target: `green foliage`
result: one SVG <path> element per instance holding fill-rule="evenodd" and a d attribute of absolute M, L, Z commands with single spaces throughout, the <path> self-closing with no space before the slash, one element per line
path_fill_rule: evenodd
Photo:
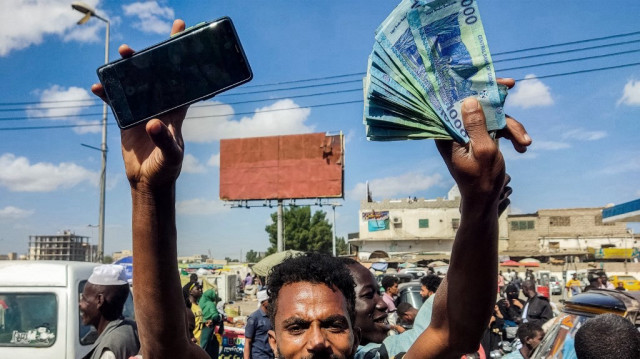
<path fill-rule="evenodd" d="M 111 256 L 105 255 L 103 258 L 102 263 L 105 264 L 109 264 L 113 263 L 113 258 Z"/>
<path fill-rule="evenodd" d="M 232 259 L 229 257 L 225 257 L 225 259 L 228 263 L 233 262 L 239 262 L 239 260 L 237 259 Z"/>
<path fill-rule="evenodd" d="M 253 250 L 249 250 L 246 254 L 246 261 L 249 263 L 256 263 L 263 258 L 259 256 L 257 252 Z"/>
<path fill-rule="evenodd" d="M 339 255 L 347 255 L 348 253 L 348 245 L 345 240 L 344 237 L 337 237 L 336 240 L 336 254 Z"/>
<path fill-rule="evenodd" d="M 312 215 L 310 207 L 306 206 L 285 208 L 283 213 L 285 249 L 290 249 L 304 251 L 314 251 L 332 253 L 332 227 L 327 220 L 325 212 L 317 211 Z M 271 246 L 267 251 L 267 255 L 275 253 L 277 249 L 277 213 L 271 213 L 272 223 L 266 226 L 265 230 L 269 235 L 269 239 Z"/>

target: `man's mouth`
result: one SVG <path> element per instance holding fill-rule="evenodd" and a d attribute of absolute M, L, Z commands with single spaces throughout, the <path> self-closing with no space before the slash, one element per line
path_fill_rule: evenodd
<path fill-rule="evenodd" d="M 387 314 L 385 313 L 380 316 L 376 318 L 373 319 L 373 322 L 377 325 L 382 325 L 386 326 L 388 323 L 387 319 Z"/>

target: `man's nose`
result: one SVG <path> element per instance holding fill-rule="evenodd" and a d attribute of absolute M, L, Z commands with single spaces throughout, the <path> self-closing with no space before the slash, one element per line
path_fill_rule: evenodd
<path fill-rule="evenodd" d="M 376 309 L 380 310 L 378 311 L 386 312 L 388 308 L 387 304 L 386 303 L 382 298 L 382 296 L 378 295 L 376 297 Z"/>
<path fill-rule="evenodd" d="M 312 324 L 308 331 L 307 350 L 313 353 L 328 351 L 329 345 L 326 337 L 326 333 L 321 329 L 319 325 L 315 324 Z"/>

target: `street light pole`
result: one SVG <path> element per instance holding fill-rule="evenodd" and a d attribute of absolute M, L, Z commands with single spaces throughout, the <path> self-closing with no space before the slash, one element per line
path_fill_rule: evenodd
<path fill-rule="evenodd" d="M 99 217 L 99 231 L 98 246 L 96 260 L 98 262 L 102 262 L 104 255 L 104 243 L 105 221 L 105 198 L 106 176 L 107 147 L 106 143 L 107 133 L 107 104 L 103 102 L 102 131 L 102 138 L 100 150 L 102 155 L 100 178 L 100 194 Z M 85 15 L 82 19 L 78 21 L 78 25 L 81 25 L 88 21 L 92 16 L 106 23 L 105 50 L 105 64 L 109 63 L 109 47 L 110 25 L 109 20 L 96 14 L 94 9 L 87 5 L 81 2 L 75 2 L 71 5 L 73 9 L 85 14 Z"/>

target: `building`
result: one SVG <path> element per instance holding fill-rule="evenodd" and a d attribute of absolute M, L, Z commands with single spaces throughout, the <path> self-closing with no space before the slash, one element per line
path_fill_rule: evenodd
<path fill-rule="evenodd" d="M 531 214 L 512 214 L 508 216 L 508 252 L 513 253 L 520 252 L 525 256 L 527 252 L 553 255 L 572 254 L 580 255 L 588 253 L 589 249 L 614 248 L 629 248 L 636 247 L 633 235 L 627 228 L 625 222 L 604 223 L 602 217 L 603 207 L 591 208 L 543 209 Z"/>
<path fill-rule="evenodd" d="M 456 232 L 460 224 L 460 194 L 457 185 L 449 191 L 447 198 L 427 199 L 410 198 L 397 200 L 386 200 L 378 202 L 370 201 L 362 201 L 359 213 L 359 236 L 349 236 L 349 244 L 356 247 L 359 253 L 371 253 L 375 251 L 383 251 L 390 255 L 412 252 L 434 252 L 450 254 Z M 507 250 L 507 228 L 506 213 L 499 219 L 500 233 L 500 250 Z"/>
<path fill-rule="evenodd" d="M 77 261 L 86 261 L 90 262 L 95 261 L 97 253 L 97 246 L 89 244 L 89 237 L 79 236 L 67 230 L 61 234 L 53 235 L 39 235 L 29 236 L 29 243 L 28 260 L 54 260 Z"/>
<path fill-rule="evenodd" d="M 112 259 L 114 262 L 126 257 L 132 256 L 133 254 L 131 250 L 120 250 L 122 251 L 114 252 L 112 255 Z"/>

